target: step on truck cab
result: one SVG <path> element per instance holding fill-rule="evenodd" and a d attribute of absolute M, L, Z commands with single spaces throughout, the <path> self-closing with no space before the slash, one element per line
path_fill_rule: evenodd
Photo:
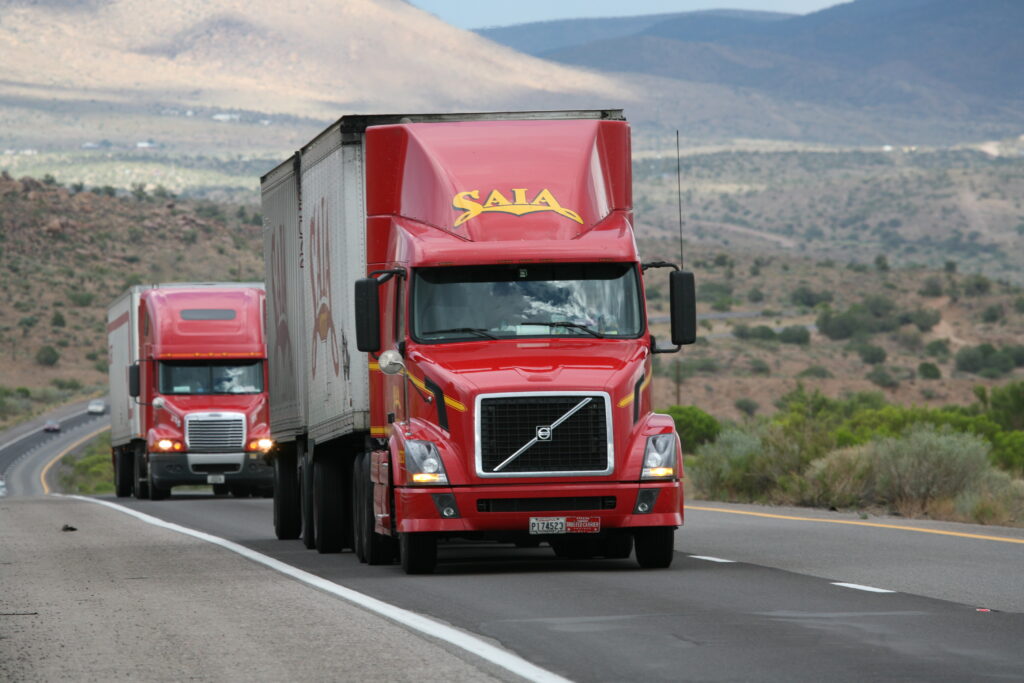
<path fill-rule="evenodd" d="M 215 493 L 271 495 L 274 473 L 265 456 L 271 448 L 264 321 L 265 293 L 260 283 L 176 283 L 132 286 L 108 308 L 108 332 L 112 457 L 117 497 L 164 499 L 176 485 L 212 485 Z"/>
<path fill-rule="evenodd" d="M 438 540 L 457 537 L 493 539 L 530 547 L 548 541 L 558 556 L 626 558 L 634 551 L 641 567 L 666 567 L 672 561 L 674 530 L 683 523 L 682 458 L 673 420 L 651 409 L 652 354 L 661 351 L 649 331 L 644 300 L 644 270 L 671 266 L 672 352 L 696 338 L 693 276 L 670 263 L 640 263 L 633 232 L 630 129 L 619 110 L 471 114 L 344 116 L 262 179 L 270 367 L 271 433 L 276 441 L 274 519 L 277 538 L 301 538 L 320 553 L 352 548 L 360 560 L 375 564 L 399 560 L 409 574 L 435 570 Z"/>

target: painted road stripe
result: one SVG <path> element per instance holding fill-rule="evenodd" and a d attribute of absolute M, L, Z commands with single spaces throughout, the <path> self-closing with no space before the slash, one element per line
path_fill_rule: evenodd
<path fill-rule="evenodd" d="M 833 585 L 858 590 L 876 593 L 895 593 L 896 591 L 857 584 L 840 582 L 832 582 Z"/>
<path fill-rule="evenodd" d="M 1024 544 L 1024 539 L 931 529 L 889 524 L 884 524 L 851 520 L 840 520 L 824 519 L 766 513 L 689 505 L 685 505 L 687 510 L 696 510 L 788 520 L 808 522 L 860 526 L 935 534 L 968 538 L 1018 544 Z"/>
<path fill-rule="evenodd" d="M 691 555 L 690 558 L 701 560 L 718 563 L 735 563 L 735 561 L 727 559 L 720 558 L 708 556 L 701 556 Z"/>
<path fill-rule="evenodd" d="M 51 492 L 46 480 L 50 469 L 55 465 L 66 455 L 71 451 L 87 441 L 93 439 L 103 432 L 109 430 L 110 426 L 108 425 L 83 437 L 64 449 L 55 456 L 45 465 L 40 474 L 40 481 L 44 494 L 50 494 Z"/>
<path fill-rule="evenodd" d="M 149 524 L 196 538 L 214 544 L 311 586 L 324 591 L 431 638 L 441 640 L 530 681 L 558 683 L 569 683 L 568 679 L 539 667 L 516 655 L 463 631 L 332 582 L 231 541 L 154 517 L 111 502 L 81 496 L 74 495 L 66 497 L 102 505 L 129 515 Z"/>

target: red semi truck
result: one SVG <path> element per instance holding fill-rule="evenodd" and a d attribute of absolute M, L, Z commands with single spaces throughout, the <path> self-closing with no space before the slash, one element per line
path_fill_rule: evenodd
<path fill-rule="evenodd" d="M 696 331 L 693 275 L 665 262 L 641 264 L 633 233 L 630 128 L 619 110 L 471 114 L 344 116 L 262 179 L 270 368 L 271 432 L 276 442 L 274 520 L 277 538 L 301 538 L 322 553 L 352 548 L 360 560 L 374 564 L 400 559 L 406 573 L 434 572 L 439 540 L 455 537 L 495 539 L 527 547 L 549 542 L 558 556 L 626 558 L 634 550 L 642 567 L 666 567 L 672 560 L 674 530 L 683 523 L 682 458 L 673 420 L 651 409 L 652 354 L 694 342 Z M 672 348 L 659 349 L 647 326 L 642 273 L 649 267 L 671 267 Z"/>
<path fill-rule="evenodd" d="M 164 499 L 175 485 L 213 485 L 215 493 L 270 495 L 274 472 L 265 457 L 271 446 L 268 412 L 266 349 L 263 319 L 266 298 L 261 284 L 231 283 L 178 283 L 132 286 L 110 306 L 107 317 L 111 411 L 111 440 L 116 496 Z"/>

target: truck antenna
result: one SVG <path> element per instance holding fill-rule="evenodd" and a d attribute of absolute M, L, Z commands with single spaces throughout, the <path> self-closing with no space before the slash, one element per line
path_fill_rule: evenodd
<path fill-rule="evenodd" d="M 677 198 L 678 214 L 679 236 L 679 264 L 682 269 L 684 265 L 683 252 L 683 222 L 682 213 L 681 190 L 681 170 L 680 149 L 679 132 L 677 128 L 676 135 L 677 171 Z"/>

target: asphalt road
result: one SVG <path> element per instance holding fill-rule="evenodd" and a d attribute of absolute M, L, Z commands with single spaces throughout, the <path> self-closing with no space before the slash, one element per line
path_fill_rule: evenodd
<path fill-rule="evenodd" d="M 1024 668 L 1024 587 L 1019 569 L 1024 558 L 1024 530 L 882 519 L 762 506 L 694 505 L 677 537 L 677 558 L 669 571 L 643 571 L 631 560 L 560 561 L 546 548 L 527 550 L 492 544 L 455 544 L 442 548 L 436 576 L 408 577 L 396 566 L 374 567 L 359 564 L 352 554 L 322 555 L 303 549 L 299 541 L 278 541 L 272 538 L 271 501 L 192 495 L 159 502 L 129 501 L 126 506 L 231 540 L 346 587 L 495 640 L 527 660 L 572 680 L 829 681 L 1020 679 Z"/>

